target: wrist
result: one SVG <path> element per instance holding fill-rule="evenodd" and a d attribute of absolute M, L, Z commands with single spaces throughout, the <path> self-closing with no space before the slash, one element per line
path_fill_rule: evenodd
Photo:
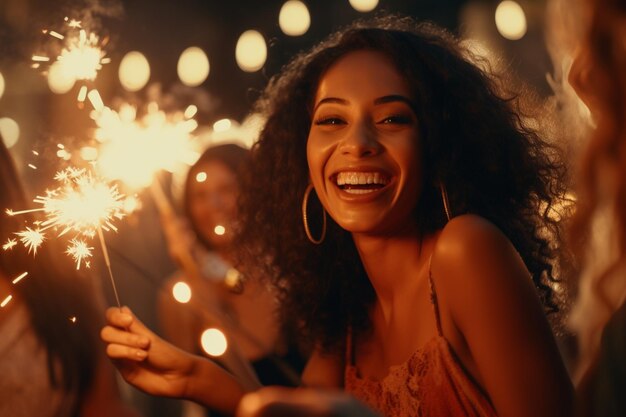
<path fill-rule="evenodd" d="M 208 359 L 197 356 L 193 356 L 193 361 L 186 379 L 187 383 L 185 388 L 183 397 L 206 406 L 233 415 L 240 400 L 244 394 L 244 390 L 234 377 L 234 376 L 213 362 Z"/>

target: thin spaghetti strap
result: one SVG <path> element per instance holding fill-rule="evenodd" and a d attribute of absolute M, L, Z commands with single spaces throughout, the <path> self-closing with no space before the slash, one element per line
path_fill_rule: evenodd
<path fill-rule="evenodd" d="M 345 363 L 348 365 L 354 365 L 354 358 L 353 341 L 352 328 L 348 327 L 346 338 L 346 342 Z"/>
<path fill-rule="evenodd" d="M 434 282 L 432 275 L 432 252 L 429 259 L 429 264 L 428 268 L 430 292 L 431 302 L 433 306 L 434 313 L 438 335 L 443 338 L 443 334 L 440 319 L 438 301 Z"/>

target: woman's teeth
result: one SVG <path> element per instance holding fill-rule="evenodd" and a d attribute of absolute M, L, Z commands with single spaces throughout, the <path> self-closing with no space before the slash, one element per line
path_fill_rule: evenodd
<path fill-rule="evenodd" d="M 341 172 L 337 174 L 336 181 L 337 185 L 344 191 L 354 194 L 363 194 L 371 192 L 381 188 L 390 182 L 385 174 L 378 172 Z"/>

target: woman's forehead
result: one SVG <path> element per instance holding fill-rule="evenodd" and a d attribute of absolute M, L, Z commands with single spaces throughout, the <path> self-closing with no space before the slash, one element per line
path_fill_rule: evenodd
<path fill-rule="evenodd" d="M 315 102 L 327 97 L 364 97 L 380 97 L 390 95 L 409 95 L 409 85 L 401 73 L 397 70 L 391 59 L 381 52 L 372 50 L 361 50 L 348 53 L 339 58 L 321 77 L 315 96 Z"/>

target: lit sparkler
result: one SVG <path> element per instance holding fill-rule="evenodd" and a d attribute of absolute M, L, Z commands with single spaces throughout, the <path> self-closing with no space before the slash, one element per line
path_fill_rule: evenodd
<path fill-rule="evenodd" d="M 100 174 L 107 178 L 119 180 L 131 189 L 143 189 L 153 182 L 157 173 L 163 170 L 173 172 L 182 166 L 193 165 L 200 154 L 194 149 L 194 130 L 199 126 L 193 118 L 185 116 L 185 112 L 166 113 L 158 108 L 157 103 L 151 103 L 143 117 L 137 118 L 137 108 L 126 103 L 117 112 L 105 106 L 101 111 L 93 111 L 92 116 L 98 127 L 95 133 L 96 140 L 101 143 L 97 165 Z"/>
<path fill-rule="evenodd" d="M 33 201 L 42 207 L 17 212 L 7 208 L 6 213 L 11 216 L 34 212 L 42 212 L 46 215 L 44 221 L 34 222 L 35 230 L 27 226 L 25 230 L 16 233 L 20 241 L 28 250 L 34 254 L 46 238 L 45 233 L 49 230 L 54 230 L 58 237 L 66 235 L 73 235 L 68 244 L 66 253 L 74 259 L 79 270 L 82 263 L 88 265 L 86 259 L 92 256 L 92 248 L 86 243 L 85 238 L 93 238 L 98 235 L 107 267 L 119 305 L 119 298 L 116 291 L 105 241 L 102 231 L 118 231 L 113 222 L 124 217 L 124 195 L 120 194 L 115 185 L 111 186 L 86 170 L 71 167 L 56 173 L 55 180 L 61 184 L 56 189 L 46 191 L 45 196 L 37 196 Z"/>
<path fill-rule="evenodd" d="M 103 48 L 108 43 L 108 38 L 101 39 L 98 35 L 82 27 L 81 22 L 73 19 L 66 17 L 64 30 L 60 32 L 46 29 L 41 32 L 63 43 L 59 54 L 54 58 L 44 54 L 33 54 L 32 59 L 34 68 L 38 68 L 44 63 L 49 63 L 55 67 L 55 75 L 71 82 L 82 81 L 86 82 L 95 80 L 98 72 L 104 64 L 111 62 Z M 84 101 L 87 92 L 81 96 L 79 95 L 79 101 Z"/>

